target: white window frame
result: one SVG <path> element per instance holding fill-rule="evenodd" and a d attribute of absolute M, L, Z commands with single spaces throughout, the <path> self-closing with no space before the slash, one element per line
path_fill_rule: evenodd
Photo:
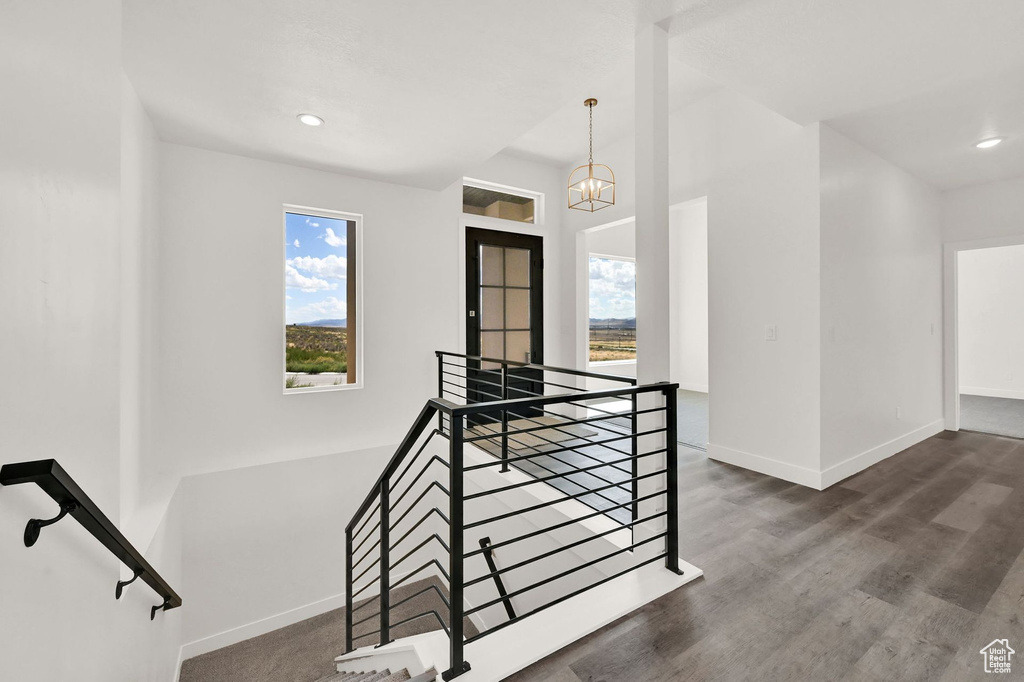
<path fill-rule="evenodd" d="M 284 204 L 281 212 L 282 226 L 282 237 L 279 242 L 282 246 L 281 271 L 282 294 L 281 321 L 281 344 L 280 348 L 281 368 L 280 378 L 283 395 L 294 395 L 355 390 L 362 389 L 365 384 L 365 356 L 363 306 L 363 273 L 365 266 L 363 255 L 363 214 L 289 204 Z M 284 388 L 283 383 L 287 373 L 286 351 L 287 347 L 287 299 L 286 272 L 287 250 L 287 213 L 355 222 L 356 243 L 355 248 L 356 263 L 355 284 L 356 349 L 355 366 L 357 370 L 357 379 L 355 383 L 338 385 L 318 386 L 299 388 Z"/>
<path fill-rule="evenodd" d="M 603 367 L 621 365 L 637 365 L 637 359 L 623 360 L 616 360 L 594 361 L 590 361 L 590 335 L 589 331 L 590 307 L 590 289 L 589 262 L 591 258 L 595 258 L 636 263 L 635 257 L 622 256 L 592 252 L 587 252 L 586 265 L 587 263 L 586 324 L 586 330 L 584 348 L 585 352 L 584 355 L 588 366 Z M 637 348 L 637 355 L 639 355 L 639 345 Z"/>

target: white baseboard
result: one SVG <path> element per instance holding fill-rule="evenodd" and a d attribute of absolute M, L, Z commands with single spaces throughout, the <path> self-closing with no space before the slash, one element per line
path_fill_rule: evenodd
<path fill-rule="evenodd" d="M 1024 390 L 989 388 L 966 386 L 960 386 L 959 390 L 960 394 L 964 394 L 976 396 L 1001 398 L 1020 399 L 1024 399 Z"/>
<path fill-rule="evenodd" d="M 709 458 L 816 489 L 821 490 L 821 475 L 818 471 L 766 457 L 709 443 L 707 453 Z"/>
<path fill-rule="evenodd" d="M 939 419 L 894 439 L 858 454 L 822 471 L 821 476 L 822 490 L 857 473 L 932 436 L 936 435 L 945 429 L 945 419 Z"/>
<path fill-rule="evenodd" d="M 344 594 L 338 594 L 325 599 L 277 614 L 182 645 L 179 660 L 181 661 L 259 636 L 335 609 L 344 608 L 345 604 Z"/>
<path fill-rule="evenodd" d="M 686 383 L 680 382 L 678 387 L 682 390 L 685 390 L 694 392 L 705 393 L 705 394 L 709 392 L 709 386 L 705 384 L 700 384 Z"/>

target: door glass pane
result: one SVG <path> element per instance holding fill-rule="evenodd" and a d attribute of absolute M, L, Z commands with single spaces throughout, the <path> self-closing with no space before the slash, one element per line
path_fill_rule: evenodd
<path fill-rule="evenodd" d="M 482 357 L 486 357 L 500 359 L 504 359 L 504 333 L 499 331 L 497 332 L 483 332 L 481 335 L 481 353 Z M 495 363 L 483 363 L 483 369 L 493 369 L 499 366 Z"/>
<path fill-rule="evenodd" d="M 501 286 L 504 284 L 503 277 L 503 247 L 485 246 L 481 246 L 481 285 L 490 285 Z"/>
<path fill-rule="evenodd" d="M 530 362 L 529 356 L 530 350 L 530 332 L 526 331 L 510 332 L 505 334 L 506 352 L 505 359 L 521 362 Z"/>
<path fill-rule="evenodd" d="M 530 329 L 530 289 L 504 289 L 506 298 L 505 319 L 505 329 Z"/>
<path fill-rule="evenodd" d="M 526 249 L 512 248 L 505 248 L 505 286 L 524 287 L 530 287 L 530 251 Z"/>
<path fill-rule="evenodd" d="M 500 330 L 505 328 L 504 320 L 505 316 L 503 294 L 506 290 L 502 288 L 481 288 L 482 293 L 481 328 L 485 330 Z"/>

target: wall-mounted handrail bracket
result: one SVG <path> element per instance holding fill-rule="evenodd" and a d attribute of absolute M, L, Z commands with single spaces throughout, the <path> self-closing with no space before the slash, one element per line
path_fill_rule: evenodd
<path fill-rule="evenodd" d="M 68 514 L 74 512 L 78 506 L 74 501 L 68 501 L 61 504 L 61 510 L 58 515 L 50 519 L 45 520 L 35 519 L 30 519 L 26 526 L 24 534 L 24 542 L 26 547 L 32 547 L 37 541 L 42 528 L 56 523 Z"/>
<path fill-rule="evenodd" d="M 126 581 L 118 581 L 115 590 L 115 599 L 120 599 L 123 592 L 123 588 L 129 585 L 139 578 L 143 572 L 141 569 L 136 569 L 132 578 Z"/>
<path fill-rule="evenodd" d="M 151 621 L 155 619 L 156 612 L 162 610 L 167 610 L 170 606 L 170 599 L 166 599 L 162 604 L 155 606 L 151 607 Z"/>

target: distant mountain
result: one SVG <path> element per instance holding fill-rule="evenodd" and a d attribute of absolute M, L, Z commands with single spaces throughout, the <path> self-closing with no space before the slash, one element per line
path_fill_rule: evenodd
<path fill-rule="evenodd" d="M 347 327 L 347 319 L 321 319 L 319 320 L 311 321 L 309 322 L 297 323 L 297 326 L 320 327 L 340 327 L 342 328 Z"/>
<path fill-rule="evenodd" d="M 636 318 L 621 319 L 615 318 L 609 318 L 603 319 L 589 318 L 589 327 L 594 328 L 623 329 L 636 329 Z"/>

